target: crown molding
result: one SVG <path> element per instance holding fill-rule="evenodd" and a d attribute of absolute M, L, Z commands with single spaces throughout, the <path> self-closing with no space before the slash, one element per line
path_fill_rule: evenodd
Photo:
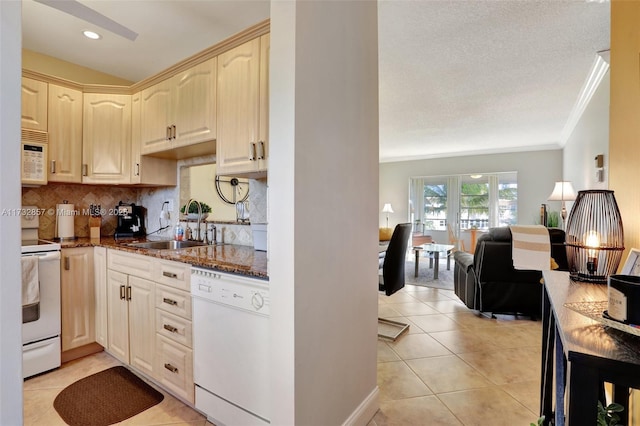
<path fill-rule="evenodd" d="M 153 76 L 129 86 L 84 84 L 22 68 L 22 76 L 82 91 L 84 93 L 121 94 L 133 94 L 175 75 L 209 59 L 217 56 L 233 48 L 270 32 L 270 20 L 267 19 L 232 36 L 194 55 L 185 59 Z"/>
<path fill-rule="evenodd" d="M 588 76 L 580 92 L 577 100 L 562 131 L 560 141 L 560 146 L 564 147 L 593 96 L 610 67 L 609 60 L 609 50 L 597 52 Z"/>

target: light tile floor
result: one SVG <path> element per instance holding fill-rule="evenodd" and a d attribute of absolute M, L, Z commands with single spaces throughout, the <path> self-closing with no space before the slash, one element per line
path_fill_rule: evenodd
<path fill-rule="evenodd" d="M 404 289 L 391 296 L 379 295 L 379 317 L 410 323 L 409 331 L 395 342 L 378 340 L 378 383 L 380 391 L 380 409 L 368 426 L 399 425 L 490 425 L 526 426 L 537 421 L 539 407 L 541 332 L 541 322 L 507 315 L 492 319 L 466 308 L 452 291 L 411 285 L 407 285 Z"/>
<path fill-rule="evenodd" d="M 460 302 L 452 291 L 407 285 L 403 290 L 389 297 L 379 296 L 379 316 L 410 323 L 409 331 L 395 342 L 378 341 L 378 382 L 380 390 L 380 410 L 368 426 L 399 425 L 458 425 L 527 426 L 538 418 L 539 397 L 541 323 L 507 316 L 491 319 L 469 310 Z M 26 380 L 24 384 L 24 425 L 65 425 L 53 407 L 53 400 L 62 389 L 77 380 L 120 363 L 105 352 L 71 362 L 52 372 Z M 163 402 L 122 423 L 131 425 L 210 425 L 202 415 L 165 392 Z"/>

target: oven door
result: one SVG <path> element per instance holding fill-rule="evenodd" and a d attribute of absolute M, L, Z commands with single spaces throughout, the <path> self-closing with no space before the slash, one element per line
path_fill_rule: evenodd
<path fill-rule="evenodd" d="M 38 273 L 40 285 L 40 300 L 37 308 L 31 308 L 25 316 L 22 328 L 22 340 L 24 344 L 41 340 L 60 335 L 61 326 L 60 295 L 60 251 L 54 251 L 50 252 L 46 252 L 23 254 L 22 256 L 38 256 Z"/>

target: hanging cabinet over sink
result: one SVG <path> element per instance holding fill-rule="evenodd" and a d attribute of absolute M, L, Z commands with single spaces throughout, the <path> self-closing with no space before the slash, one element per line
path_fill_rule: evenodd
<path fill-rule="evenodd" d="M 141 154 L 172 158 L 184 158 L 196 155 L 214 154 L 215 150 L 216 126 L 216 68 L 217 58 L 211 58 L 183 72 L 143 90 L 141 94 Z"/>
<path fill-rule="evenodd" d="M 243 44 L 222 54 L 218 58 L 218 135 L 216 151 L 217 161 L 216 170 L 218 175 L 240 175 L 252 177 L 261 177 L 266 175 L 268 160 L 268 85 L 269 36 L 267 34 Z"/>

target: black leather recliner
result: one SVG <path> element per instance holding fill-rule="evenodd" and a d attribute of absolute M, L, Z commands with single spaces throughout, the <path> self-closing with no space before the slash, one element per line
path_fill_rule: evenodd
<path fill-rule="evenodd" d="M 478 239 L 474 256 L 464 252 L 454 252 L 454 292 L 468 307 L 482 312 L 520 314 L 531 316 L 537 318 L 541 315 L 542 287 L 541 282 L 542 272 L 534 270 L 517 270 L 513 268 L 512 253 L 512 235 L 509 227 L 489 228 L 487 233 L 481 235 Z M 551 255 L 560 270 L 568 270 L 564 230 L 555 228 L 549 228 L 551 247 Z"/>

